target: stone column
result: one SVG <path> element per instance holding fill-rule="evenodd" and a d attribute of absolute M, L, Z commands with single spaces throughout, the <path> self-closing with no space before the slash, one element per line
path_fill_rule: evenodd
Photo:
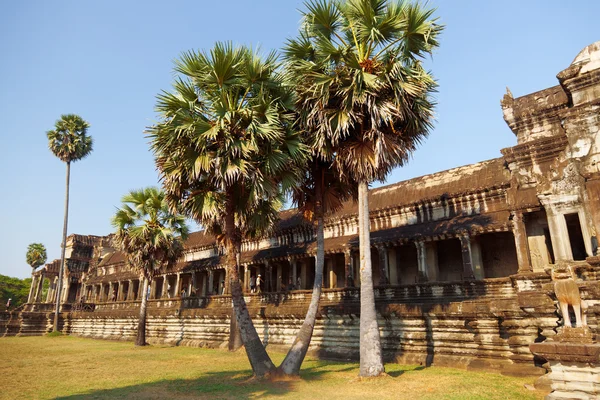
<path fill-rule="evenodd" d="M 38 289 L 37 289 L 35 298 L 35 302 L 41 302 L 42 293 L 43 289 L 43 285 L 45 277 L 44 273 L 42 270 L 40 277 L 38 285 Z"/>
<path fill-rule="evenodd" d="M 464 232 L 459 234 L 459 239 L 460 239 L 462 255 L 463 267 L 463 280 L 471 280 L 475 279 L 473 270 L 473 266 L 470 235 L 466 232 Z"/>
<path fill-rule="evenodd" d="M 63 276 L 64 280 L 63 280 L 61 300 L 61 303 L 66 303 L 68 299 L 68 294 L 69 296 L 71 282 L 70 277 Z M 65 264 L 65 270 L 67 267 L 66 262 Z"/>
<path fill-rule="evenodd" d="M 291 268 L 292 281 L 294 286 L 296 285 L 297 281 L 297 260 L 294 258 L 288 258 Z"/>
<path fill-rule="evenodd" d="M 393 247 L 388 249 L 388 254 L 389 276 L 389 284 L 394 285 L 399 285 L 398 278 L 398 251 L 397 247 Z"/>
<path fill-rule="evenodd" d="M 33 303 L 35 298 L 35 296 L 37 289 L 37 281 L 38 277 L 37 276 L 32 274 L 32 279 L 30 287 L 30 289 L 27 303 Z"/>
<path fill-rule="evenodd" d="M 277 274 L 276 290 L 278 292 L 282 291 L 282 267 L 281 263 L 277 263 L 277 267 L 276 269 L 277 273 L 276 276 Z"/>
<path fill-rule="evenodd" d="M 169 282 L 168 275 L 164 275 L 162 292 L 161 297 L 162 298 L 168 298 L 169 296 L 168 290 L 169 284 Z"/>
<path fill-rule="evenodd" d="M 244 293 L 248 293 L 249 291 L 249 272 L 248 265 L 244 263 L 243 267 L 242 286 L 242 292 Z"/>
<path fill-rule="evenodd" d="M 301 264 L 301 272 L 300 276 L 301 280 L 301 288 L 299 289 L 305 289 L 307 286 L 307 263 L 308 263 L 307 259 L 304 259 Z"/>
<path fill-rule="evenodd" d="M 211 295 L 213 294 L 214 284 L 214 272 L 213 270 L 209 270 L 208 273 L 208 284 L 207 295 Z"/>
<path fill-rule="evenodd" d="M 511 212 L 512 218 L 512 231 L 514 236 L 518 265 L 518 273 L 524 273 L 533 271 L 530 259 L 529 248 L 523 212 L 515 211 Z"/>
<path fill-rule="evenodd" d="M 556 210 L 557 205 L 551 196 L 541 196 L 540 194 L 539 198 L 546 212 L 553 251 L 556 261 L 561 260 L 572 260 L 572 254 L 568 232 L 564 216 Z"/>
<path fill-rule="evenodd" d="M 180 289 L 181 279 L 181 273 L 177 273 L 175 288 L 175 295 L 172 297 L 180 297 L 181 293 L 181 287 Z"/>
<path fill-rule="evenodd" d="M 329 288 L 332 289 L 337 287 L 337 276 L 335 273 L 335 256 L 334 256 L 328 259 L 329 286 Z"/>
<path fill-rule="evenodd" d="M 35 299 L 36 303 L 41 303 L 42 301 L 42 293 L 44 290 L 44 279 L 46 279 L 46 275 L 45 277 L 44 272 L 43 270 L 41 276 L 40 274 L 40 279 L 37 293 L 36 294 Z"/>
<path fill-rule="evenodd" d="M 485 272 L 483 266 L 481 247 L 477 237 L 471 237 L 471 245 L 472 265 L 475 278 L 476 279 L 480 280 L 485 278 Z"/>
<path fill-rule="evenodd" d="M 134 290 L 133 289 L 134 283 L 133 285 L 133 280 L 128 280 L 128 288 L 126 300 L 127 300 L 129 301 L 134 300 L 133 297 Z"/>
<path fill-rule="evenodd" d="M 376 247 L 378 251 L 379 259 L 379 270 L 380 274 L 379 285 L 385 285 L 389 284 L 388 271 L 388 259 L 387 248 L 382 245 Z"/>
<path fill-rule="evenodd" d="M 52 296 L 53 282 L 48 277 L 49 283 L 49 285 L 47 294 L 45 302 L 48 303 L 52 302 L 51 301 Z"/>
<path fill-rule="evenodd" d="M 192 290 L 194 290 L 197 288 L 196 275 L 195 271 L 192 271 L 188 287 L 188 295 L 190 295 L 192 294 Z M 197 296 L 200 294 L 196 293 L 196 297 Z"/>
<path fill-rule="evenodd" d="M 272 271 L 271 266 L 268 260 L 266 261 L 265 262 L 265 275 L 266 273 L 265 282 L 265 292 L 271 292 L 272 290 Z"/>
<path fill-rule="evenodd" d="M 426 245 L 424 240 L 418 240 L 414 242 L 417 252 L 418 274 L 417 278 L 418 282 L 427 282 L 429 279 L 429 275 L 427 259 Z"/>
<path fill-rule="evenodd" d="M 437 251 L 437 246 L 436 242 L 425 242 L 425 249 L 427 264 L 427 277 L 429 281 L 437 281 L 439 273 L 438 256 Z"/>
<path fill-rule="evenodd" d="M 352 254 L 350 249 L 346 249 L 344 253 L 344 275 L 345 287 L 352 287 L 354 286 L 352 258 Z"/>

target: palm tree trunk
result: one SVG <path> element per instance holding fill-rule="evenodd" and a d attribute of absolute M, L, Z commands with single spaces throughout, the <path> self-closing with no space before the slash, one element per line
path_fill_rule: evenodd
<path fill-rule="evenodd" d="M 360 181 L 358 187 L 359 211 L 358 209 L 359 229 L 360 255 L 360 279 L 361 283 L 360 310 L 360 368 L 359 375 L 363 377 L 374 377 L 384 373 L 380 337 L 378 326 L 372 277 L 372 270 L 370 244 L 370 227 L 368 197 L 368 183 L 365 181 Z"/>
<path fill-rule="evenodd" d="M 227 275 L 229 279 L 234 312 L 249 362 L 256 377 L 263 377 L 276 369 L 267 353 L 260 339 L 250 316 L 243 296 L 242 289 L 239 279 L 239 275 L 238 262 L 236 253 L 241 246 L 241 235 L 235 226 L 234 211 L 235 213 L 233 195 L 228 192 L 227 199 L 225 225 L 227 252 Z"/>
<path fill-rule="evenodd" d="M 58 323 L 60 308 L 62 285 L 63 276 L 65 264 L 66 240 L 67 236 L 68 218 L 69 195 L 70 173 L 70 162 L 67 162 L 66 177 L 66 185 L 65 208 L 64 217 L 63 232 L 61 254 L 61 259 L 59 273 L 59 277 L 57 285 L 57 289 L 56 306 L 53 325 L 53 332 L 58 332 Z"/>
<path fill-rule="evenodd" d="M 311 300 L 305 319 L 291 347 L 279 368 L 280 372 L 287 375 L 299 375 L 300 369 L 309 347 L 313 332 L 322 290 L 324 263 L 324 221 L 322 205 L 322 181 L 317 180 L 315 187 L 317 201 L 315 205 L 315 213 L 317 217 L 317 256 L 315 270 L 315 278 Z"/>
<path fill-rule="evenodd" d="M 135 345 L 138 346 L 146 346 L 146 327 L 147 305 L 148 292 L 149 280 L 145 275 L 143 278 L 143 288 L 141 292 L 142 295 L 140 309 L 138 323 L 137 335 Z"/>

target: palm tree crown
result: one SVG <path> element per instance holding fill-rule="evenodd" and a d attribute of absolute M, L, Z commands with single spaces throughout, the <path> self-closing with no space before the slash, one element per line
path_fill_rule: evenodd
<path fill-rule="evenodd" d="M 55 129 L 48 131 L 47 135 L 49 142 L 49 147 L 53 154 L 62 161 L 68 163 L 80 160 L 89 155 L 92 150 L 93 141 L 91 137 L 86 134 L 90 124 L 77 115 L 71 114 L 61 115 L 61 117 L 55 124 Z"/>
<path fill-rule="evenodd" d="M 337 150 L 335 162 L 340 174 L 350 174 L 355 181 L 383 180 L 392 168 L 403 165 L 419 143 L 428 133 L 432 125 L 434 103 L 431 96 L 436 87 L 435 79 L 422 67 L 421 58 L 438 46 L 437 38 L 442 28 L 431 16 L 434 10 L 425 10 L 419 5 L 383 0 L 349 0 L 342 2 L 327 0 L 307 1 L 300 34 L 297 38 L 288 40 L 284 52 L 289 72 L 296 83 L 298 96 L 297 107 L 304 123 L 315 135 L 314 143 L 324 158 L 333 148 Z"/>
<path fill-rule="evenodd" d="M 47 259 L 47 255 L 45 246 L 40 243 L 32 243 L 27 247 L 26 260 L 27 264 L 31 266 L 34 270 L 45 263 Z"/>
<path fill-rule="evenodd" d="M 123 204 L 112 219 L 113 226 L 117 229 L 114 239 L 119 248 L 126 253 L 126 258 L 130 266 L 142 273 L 149 279 L 157 272 L 173 267 L 182 251 L 182 240 L 188 236 L 188 229 L 183 216 L 171 212 L 166 202 L 164 193 L 156 188 L 150 187 L 144 189 L 132 191 L 122 198 Z"/>
<path fill-rule="evenodd" d="M 234 200 L 235 224 L 242 234 L 259 233 L 270 227 L 277 215 L 276 211 L 282 202 L 281 193 L 294 185 L 299 173 L 298 164 L 304 160 L 305 150 L 298 134 L 291 129 L 293 117 L 289 110 L 293 103 L 290 91 L 285 88 L 274 52 L 262 59 L 260 55 L 245 47 L 234 48 L 230 43 L 217 43 L 209 53 L 191 51 L 183 54 L 176 64 L 176 71 L 183 76 L 175 82 L 173 93 L 164 92 L 158 96 L 157 109 L 163 121 L 148 129 L 148 133 L 169 203 L 181 205 L 183 211 L 203 224 L 210 231 L 219 234 L 226 214 L 226 198 Z"/>

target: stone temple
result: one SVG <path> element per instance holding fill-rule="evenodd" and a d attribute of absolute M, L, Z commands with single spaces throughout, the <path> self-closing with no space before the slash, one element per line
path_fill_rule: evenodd
<path fill-rule="evenodd" d="M 557 74 L 558 85 L 515 99 L 509 90 L 500 102 L 505 121 L 517 137 L 517 146 L 501 149 L 501 157 L 373 189 L 369 193 L 374 284 L 385 359 L 401 362 L 484 368 L 507 373 L 545 373 L 549 359 L 533 353 L 529 345 L 551 340 L 559 334 L 563 319 L 553 289 L 551 271 L 570 268 L 585 304 L 588 329 L 594 337 L 600 322 L 600 259 L 597 255 L 600 221 L 600 41 L 584 48 L 567 68 Z M 282 211 L 275 235 L 244 242 L 241 269 L 249 309 L 263 342 L 272 348 L 289 346 L 302 321 L 310 300 L 316 251 L 315 231 L 296 210 Z M 227 344 L 232 303 L 225 289 L 224 251 L 211 236 L 195 231 L 185 243 L 185 253 L 174 270 L 153 280 L 151 287 L 147 334 L 149 342 L 218 347 Z M 123 255 L 112 248 L 110 237 L 71 235 L 67 242 L 67 257 L 60 327 L 64 333 L 95 338 L 134 339 L 138 314 L 140 277 L 125 265 Z M 351 202 L 325 222 L 326 266 L 320 310 L 310 352 L 324 358 L 358 358 L 359 312 L 358 236 L 357 205 Z M 35 272 L 28 303 L 23 309 L 0 317 L 0 334 L 38 335 L 51 330 L 59 263 L 58 259 Z M 264 280 L 260 293 L 250 293 L 249 282 L 260 273 Z M 49 280 L 50 288 L 42 298 L 42 281 Z M 600 380 L 596 369 L 594 386 L 598 391 Z"/>

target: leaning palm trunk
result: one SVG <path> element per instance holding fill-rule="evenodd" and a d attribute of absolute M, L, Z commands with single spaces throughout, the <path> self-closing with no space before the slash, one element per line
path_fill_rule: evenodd
<path fill-rule="evenodd" d="M 305 319 L 297 335 L 291 348 L 279 368 L 280 372 L 287 375 L 299 375 L 300 368 L 307 353 L 312 337 L 322 290 L 324 263 L 324 221 L 322 209 L 322 198 L 320 184 L 317 183 L 316 188 L 317 192 L 316 195 L 320 203 L 315 206 L 315 213 L 317 216 L 317 254 L 315 270 L 315 278 L 311 300 Z"/>
<path fill-rule="evenodd" d="M 360 368 L 359 375 L 363 377 L 374 377 L 384 373 L 380 337 L 377 320 L 374 295 L 370 247 L 370 228 L 368 194 L 368 185 L 366 181 L 361 181 L 358 186 L 358 192 L 359 208 L 358 212 L 359 224 L 360 260 L 360 285 L 361 291 L 360 302 Z"/>
<path fill-rule="evenodd" d="M 145 276 L 143 278 L 143 288 L 141 292 L 142 296 L 138 323 L 137 336 L 135 344 L 137 346 L 146 346 L 146 326 L 147 306 L 149 279 Z"/>
<path fill-rule="evenodd" d="M 63 273 L 65 266 L 66 240 L 67 236 L 68 218 L 69 193 L 70 173 L 70 162 L 67 162 L 66 179 L 66 185 L 65 208 L 64 217 L 63 232 L 61 254 L 61 259 L 59 273 L 59 277 L 57 285 L 56 296 L 56 306 L 53 325 L 53 332 L 58 332 L 58 321 L 59 317 L 62 287 Z"/>
<path fill-rule="evenodd" d="M 238 260 L 236 254 L 241 247 L 241 235 L 235 227 L 233 198 L 232 194 L 228 194 L 227 205 L 227 214 L 225 220 L 225 225 L 227 249 L 227 274 L 230 286 L 234 312 L 240 332 L 241 338 L 246 350 L 246 353 L 254 373 L 259 378 L 264 376 L 275 370 L 275 367 L 267 353 L 257 333 L 250 316 L 243 296 L 242 289 L 239 278 Z"/>

